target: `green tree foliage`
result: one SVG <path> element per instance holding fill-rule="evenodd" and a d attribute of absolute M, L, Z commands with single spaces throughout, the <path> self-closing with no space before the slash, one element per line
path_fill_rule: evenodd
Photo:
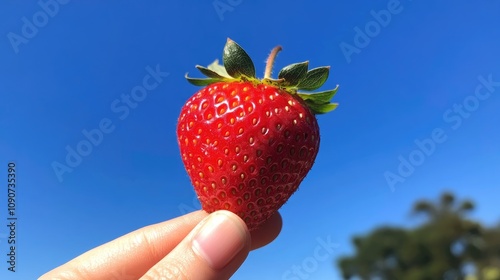
<path fill-rule="evenodd" d="M 445 279 L 500 280 L 500 246 L 500 226 L 496 228 L 485 228 L 478 222 L 467 218 L 468 214 L 474 209 L 474 202 L 467 200 L 457 201 L 452 193 L 443 193 L 437 202 L 424 200 L 418 201 L 413 205 L 412 215 L 421 215 L 425 216 L 425 222 L 418 227 L 410 229 L 394 227 L 384 227 L 376 229 L 365 236 L 358 236 L 353 238 L 353 242 L 356 252 L 354 256 L 340 258 L 337 263 L 342 272 L 344 279 L 382 280 L 430 280 Z M 464 270 L 466 266 L 474 268 L 477 272 L 475 276 L 465 274 Z"/>
<path fill-rule="evenodd" d="M 482 233 L 483 238 L 480 244 L 481 249 L 475 257 L 475 263 L 478 270 L 483 276 L 483 279 L 488 280 L 500 280 L 500 224 L 497 227 L 484 230 L 483 235 Z"/>

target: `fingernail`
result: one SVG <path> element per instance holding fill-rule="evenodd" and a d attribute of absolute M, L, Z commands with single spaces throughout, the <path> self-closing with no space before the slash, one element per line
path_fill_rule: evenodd
<path fill-rule="evenodd" d="M 211 215 L 206 222 L 202 226 L 193 240 L 193 249 L 195 252 L 206 260 L 210 267 L 217 270 L 226 266 L 243 248 L 246 242 L 246 235 L 245 230 L 241 228 L 241 225 L 234 221 L 224 212 L 217 212 Z"/>

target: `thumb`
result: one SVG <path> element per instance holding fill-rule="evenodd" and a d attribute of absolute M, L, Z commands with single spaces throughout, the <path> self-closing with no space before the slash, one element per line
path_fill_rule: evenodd
<path fill-rule="evenodd" d="M 228 211 L 223 210 L 212 213 L 203 220 L 165 257 L 148 271 L 141 279 L 183 279 L 181 280 L 194 279 L 206 280 L 213 279 L 228 279 L 240 266 L 246 258 L 251 246 L 251 241 L 250 234 L 244 222 L 237 215 Z"/>

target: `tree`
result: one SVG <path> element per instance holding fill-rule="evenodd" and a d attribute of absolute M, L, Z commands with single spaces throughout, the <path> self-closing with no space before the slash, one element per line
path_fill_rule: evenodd
<path fill-rule="evenodd" d="M 500 224 L 496 227 L 484 230 L 483 234 L 483 238 L 479 244 L 480 249 L 475 259 L 476 267 L 481 278 L 479 279 L 490 280 L 500 280 Z"/>
<path fill-rule="evenodd" d="M 402 265 L 400 256 L 402 247 L 408 242 L 409 238 L 408 233 L 402 229 L 388 227 L 384 227 L 376 230 L 370 235 L 366 237 L 357 237 L 352 240 L 358 253 L 354 258 L 347 258 L 341 259 L 339 263 L 342 269 L 345 278 L 348 279 L 353 276 L 358 276 L 364 279 L 371 279 L 371 277 L 376 275 L 385 279 L 401 279 L 400 269 Z"/>
<path fill-rule="evenodd" d="M 413 229 L 407 229 L 395 227 L 384 227 L 374 230 L 367 235 L 354 237 L 353 242 L 356 252 L 354 256 L 339 258 L 338 263 L 345 280 L 354 278 L 370 280 L 377 279 L 433 280 L 438 279 L 465 279 L 464 267 L 472 265 L 478 271 L 479 279 L 487 279 L 481 276 L 481 271 L 499 267 L 500 257 L 500 229 L 484 229 L 478 222 L 470 220 L 466 217 L 474 208 L 474 203 L 469 200 L 457 201 L 452 193 L 443 193 L 437 202 L 422 200 L 415 202 L 412 211 L 412 215 L 423 215 L 426 219 L 424 223 Z"/>

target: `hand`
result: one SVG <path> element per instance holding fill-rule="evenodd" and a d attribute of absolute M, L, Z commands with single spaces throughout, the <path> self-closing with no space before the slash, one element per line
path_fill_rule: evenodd
<path fill-rule="evenodd" d="M 281 229 L 282 223 L 281 217 L 278 213 L 272 216 L 261 228 L 250 233 L 245 224 L 238 216 L 228 211 L 219 211 L 209 214 L 200 210 L 168 221 L 148 226 L 137 230 L 91 250 L 83 254 L 63 265 L 41 276 L 41 280 L 64 279 L 106 279 L 121 280 L 144 279 L 227 279 L 233 275 L 246 258 L 250 250 L 254 250 L 267 244 L 276 238 Z"/>

